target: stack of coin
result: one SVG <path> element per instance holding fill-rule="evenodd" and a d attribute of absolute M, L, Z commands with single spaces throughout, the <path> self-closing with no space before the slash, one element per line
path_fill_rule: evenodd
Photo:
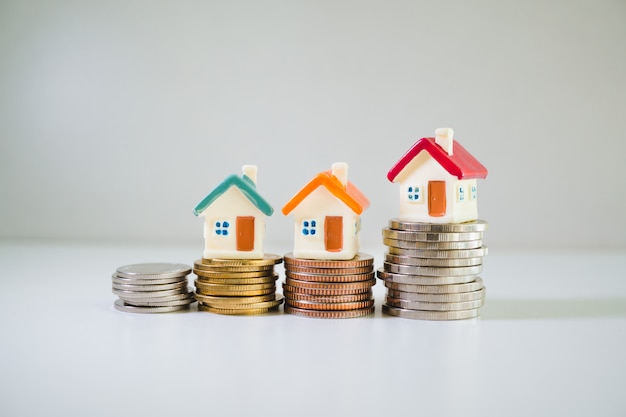
<path fill-rule="evenodd" d="M 230 315 L 250 315 L 267 313 L 277 309 L 283 301 L 283 296 L 276 294 L 276 281 L 278 276 L 274 271 L 274 265 L 282 262 L 282 257 L 275 255 L 267 254 L 261 259 L 211 259 L 203 258 L 194 263 L 194 272 L 197 276 L 195 283 L 195 296 L 199 303 L 198 310 Z"/>
<path fill-rule="evenodd" d="M 438 224 L 409 222 L 392 219 L 388 228 L 383 228 L 383 242 L 389 248 L 385 256 L 384 267 L 377 270 L 377 277 L 385 281 L 387 289 L 386 303 L 382 306 L 384 313 L 405 318 L 432 320 L 451 320 L 472 318 L 478 316 L 485 299 L 485 288 L 482 280 L 478 275 L 482 270 L 483 256 L 487 255 L 487 249 L 482 243 L 483 232 L 487 229 L 487 222 L 479 220 L 455 224 Z"/>
<path fill-rule="evenodd" d="M 285 297 L 285 305 L 284 309 L 286 313 L 315 318 L 351 318 L 365 316 L 374 312 L 374 300 L 371 287 L 376 284 L 373 267 L 373 257 L 363 254 L 359 254 L 351 260 L 318 260 L 295 258 L 289 253 L 285 257 L 285 267 L 286 279 L 283 285 L 283 293 Z"/>
<path fill-rule="evenodd" d="M 113 293 L 119 297 L 114 304 L 116 309 L 124 312 L 147 313 L 158 313 L 169 312 L 187 309 L 191 303 L 195 302 L 193 295 L 188 288 L 187 275 L 192 271 L 189 266 L 183 264 L 167 263 L 145 263 L 122 266 L 118 268 L 112 276 Z"/>

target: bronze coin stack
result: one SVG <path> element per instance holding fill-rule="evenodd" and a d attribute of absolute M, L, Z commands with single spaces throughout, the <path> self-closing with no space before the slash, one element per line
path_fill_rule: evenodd
<path fill-rule="evenodd" d="M 353 318 L 372 314 L 375 308 L 372 287 L 376 283 L 373 267 L 373 257 L 365 254 L 359 254 L 351 260 L 324 260 L 295 258 L 290 253 L 284 256 L 286 280 L 283 284 L 283 293 L 285 297 L 284 312 L 300 316 L 319 318 Z"/>
<path fill-rule="evenodd" d="M 378 269 L 377 277 L 384 281 L 387 288 L 386 302 L 383 306 L 383 313 L 404 318 L 431 320 L 453 320 L 477 317 L 485 299 L 485 288 L 482 280 L 478 275 L 482 270 L 483 257 L 487 254 L 487 249 L 482 243 L 483 233 L 487 227 L 487 223 L 480 220 L 463 223 L 435 224 L 403 221 L 392 219 L 389 223 L 389 227 L 383 229 L 383 241 L 388 248 L 383 268 Z"/>
<path fill-rule="evenodd" d="M 195 297 L 198 302 L 198 310 L 229 315 L 249 315 L 262 314 L 277 310 L 279 305 L 283 303 L 283 297 L 276 293 L 276 281 L 279 275 L 274 272 L 274 265 L 282 262 L 282 258 L 276 255 L 267 254 L 261 259 L 202 259 L 195 261 L 193 271 L 197 276 L 195 282 Z"/>

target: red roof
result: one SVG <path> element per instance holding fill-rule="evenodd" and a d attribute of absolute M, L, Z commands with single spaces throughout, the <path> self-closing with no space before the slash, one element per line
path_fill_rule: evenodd
<path fill-rule="evenodd" d="M 348 181 L 345 187 L 342 184 L 330 171 L 320 173 L 315 177 L 300 190 L 282 209 L 283 214 L 287 215 L 296 207 L 312 192 L 320 186 L 324 187 L 356 213 L 359 215 L 369 206 L 369 201 L 363 193 L 353 184 Z"/>
<path fill-rule="evenodd" d="M 423 150 L 427 151 L 446 171 L 460 179 L 474 179 L 478 178 L 483 179 L 487 177 L 487 169 L 454 139 L 453 144 L 453 155 L 449 155 L 442 147 L 435 143 L 435 138 L 431 137 L 426 137 L 417 141 L 388 172 L 387 177 L 393 183 L 395 179 L 414 158 Z"/>

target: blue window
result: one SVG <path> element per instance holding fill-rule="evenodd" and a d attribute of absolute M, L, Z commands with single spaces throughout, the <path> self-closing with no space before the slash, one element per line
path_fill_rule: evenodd
<path fill-rule="evenodd" d="M 410 202 L 418 202 L 422 201 L 422 190 L 420 186 L 416 186 L 412 185 L 414 186 L 408 186 L 407 191 L 407 197 Z"/>
<path fill-rule="evenodd" d="M 227 236 L 229 235 L 230 227 L 230 223 L 227 221 L 218 221 L 216 222 L 215 223 L 215 234 L 221 236 Z"/>
<path fill-rule="evenodd" d="M 464 202 L 465 200 L 465 188 L 463 185 L 459 185 L 458 188 L 458 201 L 460 202 Z"/>
<path fill-rule="evenodd" d="M 302 223 L 302 229 L 301 231 L 304 236 L 312 236 L 316 235 L 317 231 L 317 221 L 312 219 L 310 220 L 304 220 Z"/>
<path fill-rule="evenodd" d="M 476 200 L 477 196 L 477 189 L 476 185 L 471 185 L 470 188 L 470 200 Z"/>

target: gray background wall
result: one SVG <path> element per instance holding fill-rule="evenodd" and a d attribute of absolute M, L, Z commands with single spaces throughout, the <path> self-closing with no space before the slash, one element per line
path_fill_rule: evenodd
<path fill-rule="evenodd" d="M 329 1 L 201 2 L 197 1 L 0 1 L 0 238 L 39 238 L 176 241 L 202 241 L 202 222 L 191 214 L 192 207 L 226 176 L 240 171 L 241 164 L 252 163 L 259 165 L 259 189 L 277 211 L 268 222 L 268 244 L 292 241 L 292 219 L 283 217 L 279 208 L 315 174 L 342 160 L 350 164 L 350 179 L 367 194 L 373 204 L 363 217 L 363 242 L 380 243 L 380 230 L 398 211 L 396 186 L 387 182 L 385 173 L 416 140 L 442 126 L 454 127 L 458 140 L 490 169 L 488 178 L 479 184 L 479 216 L 490 222 L 489 247 L 626 248 L 626 197 L 624 172 L 626 97 L 626 3 L 622 1 Z"/>

